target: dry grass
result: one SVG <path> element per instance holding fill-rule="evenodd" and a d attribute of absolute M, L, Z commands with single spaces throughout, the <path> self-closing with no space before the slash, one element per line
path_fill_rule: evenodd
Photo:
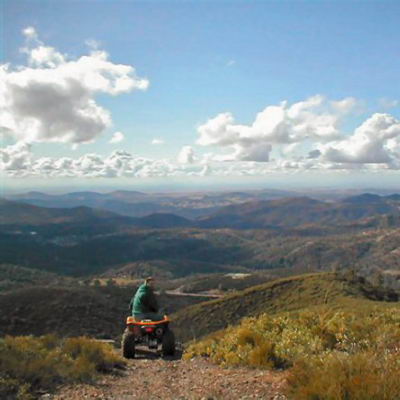
<path fill-rule="evenodd" d="M 246 366 L 256 368 L 291 368 L 287 394 L 291 399 L 300 400 L 389 400 L 400 399 L 400 315 L 398 305 L 391 308 L 380 308 L 375 306 L 359 311 L 337 311 L 328 307 L 291 313 L 284 313 L 273 316 L 264 314 L 257 318 L 246 318 L 236 327 L 230 327 L 188 347 L 185 355 L 187 359 L 197 356 L 206 356 L 216 363 L 228 366 Z"/>
<path fill-rule="evenodd" d="M 292 370 L 288 380 L 288 394 L 290 398 L 298 400 L 308 400 L 312 399 L 319 400 L 392 400 L 400 398 L 400 364 L 399 360 L 400 352 L 386 353 L 381 355 L 372 351 L 366 351 L 353 354 L 338 352 L 332 353 L 322 357 L 315 357 L 297 362 Z"/>
<path fill-rule="evenodd" d="M 8 336 L 0 340 L 0 398 L 11 398 L 27 400 L 33 398 L 35 393 L 39 390 L 52 390 L 61 383 L 84 382 L 94 382 L 99 372 L 110 372 L 116 367 L 121 367 L 125 363 L 114 351 L 110 345 L 94 341 L 85 337 L 71 338 L 62 340 L 52 335 L 36 338 L 29 336 L 12 337 Z"/>

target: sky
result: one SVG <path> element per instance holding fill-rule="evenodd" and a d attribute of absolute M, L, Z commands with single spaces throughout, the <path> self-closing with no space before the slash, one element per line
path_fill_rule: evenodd
<path fill-rule="evenodd" d="M 400 1 L 248 0 L 181 1 L 83 0 L 56 1 L 36 0 L 1 0 L 0 95 L 0 179 L 3 187 L 32 188 L 38 186 L 134 187 L 140 185 L 174 185 L 180 182 L 190 185 L 255 184 L 285 187 L 318 185 L 339 186 L 397 186 L 400 166 Z"/>

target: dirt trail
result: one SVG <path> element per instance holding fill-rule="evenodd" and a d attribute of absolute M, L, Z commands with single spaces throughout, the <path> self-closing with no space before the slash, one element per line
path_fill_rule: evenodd
<path fill-rule="evenodd" d="M 281 394 L 285 379 L 285 374 L 281 372 L 260 371 L 242 368 L 232 369 L 225 369 L 215 365 L 203 359 L 181 360 L 179 356 L 172 359 L 163 359 L 157 354 L 144 351 L 134 360 L 129 360 L 125 371 L 122 371 L 121 376 L 105 376 L 95 386 L 87 385 L 75 385 L 71 387 L 64 387 L 55 395 L 47 395 L 43 398 L 55 400 L 73 400 L 90 399 L 113 400 L 151 400 L 155 399 L 170 400 L 223 400 L 251 399 L 286 400 L 285 396 Z"/>

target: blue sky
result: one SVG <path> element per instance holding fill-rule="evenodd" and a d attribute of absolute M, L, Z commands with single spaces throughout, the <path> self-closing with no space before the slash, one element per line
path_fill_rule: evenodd
<path fill-rule="evenodd" d="M 138 78 L 149 80 L 148 90 L 133 90 L 115 95 L 105 92 L 92 94 L 96 103 L 111 114 L 112 123 L 100 131 L 91 142 L 77 146 L 65 140 L 34 140 L 29 143 L 32 159 L 69 157 L 76 159 L 92 152 L 106 158 L 113 150 L 122 150 L 153 161 L 166 159 L 173 164 L 185 145 L 177 173 L 173 166 L 164 176 L 205 175 L 234 176 L 238 173 L 243 181 L 248 170 L 250 175 L 285 174 L 284 169 L 297 172 L 295 180 L 302 181 L 312 169 L 319 179 L 330 169 L 339 183 L 343 176 L 370 175 L 373 180 L 384 173 L 387 181 L 394 183 L 398 177 L 397 134 L 370 149 L 376 156 L 366 156 L 358 138 L 349 143 L 346 139 L 354 134 L 354 130 L 377 112 L 394 118 L 388 123 L 396 129 L 400 113 L 399 93 L 400 47 L 400 3 L 396 1 L 173 1 L 34 1 L 2 0 L 2 62 L 12 66 L 27 65 L 27 54 L 20 51 L 28 39 L 21 32 L 28 27 L 34 28 L 38 40 L 30 46 L 50 46 L 73 61 L 89 53 L 88 41 L 96 41 L 99 50 L 107 51 L 110 63 L 134 66 Z M 287 102 L 287 111 L 293 104 L 305 102 L 317 94 L 324 98 L 313 108 L 306 109 L 315 116 L 326 113 L 332 102 L 350 98 L 355 100 L 352 109 L 333 124 L 340 131 L 341 137 L 321 140 L 320 136 L 309 139 L 280 139 L 262 136 L 260 132 L 244 133 L 238 125 L 252 126 L 257 114 L 269 106 Z M 237 140 L 222 140 L 223 132 L 211 132 L 207 125 L 200 134 L 199 128 L 223 113 L 230 113 L 235 120 L 223 125 Z M 131 170 L 128 174 L 120 171 L 109 176 L 117 183 L 130 178 L 135 180 L 151 177 L 163 178 L 162 172 L 134 175 Z M 270 168 L 280 154 L 289 154 L 295 143 L 304 152 L 286 160 L 296 164 Z M 32 182 L 45 172 L 26 173 L 27 166 L 24 173 L 6 172 L 5 176 L 19 176 L 25 182 Z M 21 142 L 21 134 L 14 135 L 8 132 L 2 139 L 3 149 Z M 318 164 L 304 166 L 308 151 L 320 151 Z M 124 140 L 113 145 L 108 142 L 116 131 L 122 132 Z M 63 174 L 53 172 L 53 182 L 72 181 Z M 258 145 L 267 149 L 265 158 L 254 150 Z M 290 128 L 297 132 L 303 121 L 296 120 Z M 78 178 L 101 179 L 92 172 Z M 164 144 L 151 145 L 153 139 L 160 139 Z M 203 134 L 203 146 L 196 143 Z M 252 135 L 251 149 L 246 135 Z M 375 127 L 381 124 L 378 120 L 370 124 Z M 353 145 L 354 151 L 346 153 L 348 147 Z"/>

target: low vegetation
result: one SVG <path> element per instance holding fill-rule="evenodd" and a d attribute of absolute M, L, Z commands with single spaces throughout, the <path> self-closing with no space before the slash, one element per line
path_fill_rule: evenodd
<path fill-rule="evenodd" d="M 119 341 L 120 336 L 125 328 L 126 318 L 129 312 L 128 308 L 129 302 L 137 287 L 121 287 L 114 284 L 111 280 L 106 286 L 94 286 L 89 283 L 80 285 L 75 282 L 75 286 L 44 286 L 28 287 L 0 293 L 0 336 L 11 335 L 33 335 L 38 336 L 51 333 L 64 337 L 71 337 L 85 335 L 99 339 L 114 339 Z M 201 298 L 162 294 L 159 299 L 162 306 L 171 313 L 205 299 Z"/>
<path fill-rule="evenodd" d="M 400 310 L 397 306 L 381 308 L 377 306 L 364 307 L 357 311 L 338 311 L 326 306 L 310 310 L 272 315 L 264 314 L 258 317 L 246 318 L 237 326 L 220 331 L 197 343 L 190 345 L 184 357 L 205 356 L 217 363 L 227 366 L 246 366 L 271 369 L 282 368 L 290 368 L 287 391 L 289 398 L 299 400 L 313 399 L 324 400 L 340 400 L 344 399 L 361 400 L 392 400 L 400 397 L 400 327 Z"/>
<path fill-rule="evenodd" d="M 246 273 L 230 273 L 224 274 L 218 273 L 188 277 L 181 280 L 180 290 L 185 293 L 199 293 L 211 291 L 216 291 L 220 293 L 225 293 L 244 289 L 270 281 L 278 277 L 271 273 L 250 271 Z"/>
<path fill-rule="evenodd" d="M 19 266 L 7 264 L 0 264 L 0 293 L 17 289 L 18 288 L 37 285 L 48 285 L 63 282 L 68 283 L 69 278 L 57 276 L 58 275 L 44 271 L 36 270 Z"/>
<path fill-rule="evenodd" d="M 64 340 L 52 335 L 48 335 L 37 338 L 26 336 L 13 337 L 7 336 L 0 340 L 0 398 L 14 398 L 20 400 L 30 400 L 36 398 L 37 394 L 53 390 L 59 385 L 64 383 L 87 382 L 94 382 L 99 373 L 110 373 L 116 368 L 123 368 L 124 362 L 121 357 L 116 354 L 111 345 L 95 341 L 85 337 L 68 338 Z"/>
<path fill-rule="evenodd" d="M 194 305 L 178 312 L 173 316 L 174 328 L 180 339 L 185 342 L 202 337 L 216 331 L 238 323 L 241 318 L 249 316 L 256 317 L 264 313 L 273 314 L 288 311 L 297 311 L 327 305 L 337 310 L 359 308 L 370 309 L 373 305 L 382 306 L 398 300 L 397 294 L 372 285 L 351 272 L 344 275 L 337 273 L 325 273 L 307 274 L 279 279 L 235 293 L 226 295 L 221 299 Z M 187 324 L 188 319 L 192 322 L 189 330 Z"/>

